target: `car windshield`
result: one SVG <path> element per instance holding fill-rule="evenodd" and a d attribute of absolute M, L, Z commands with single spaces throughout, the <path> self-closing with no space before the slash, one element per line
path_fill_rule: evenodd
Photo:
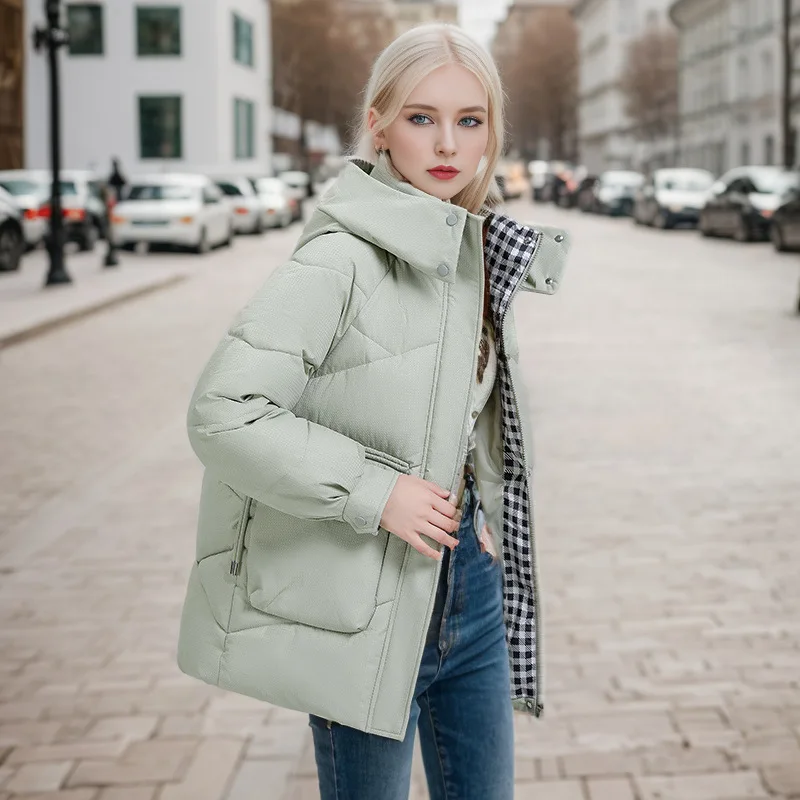
<path fill-rule="evenodd" d="M 643 181 L 643 177 L 637 173 L 617 172 L 619 173 L 608 173 L 602 176 L 601 182 L 604 187 L 621 188 L 638 187 Z"/>
<path fill-rule="evenodd" d="M 696 191 L 704 191 L 709 189 L 714 181 L 713 177 L 709 174 L 688 172 L 676 172 L 658 176 L 656 177 L 656 188 L 661 190 Z"/>
<path fill-rule="evenodd" d="M 39 182 L 28 179 L 4 179 L 0 181 L 0 186 L 13 196 L 36 195 L 43 195 L 48 193 L 50 186 L 50 182 Z M 77 195 L 77 188 L 75 182 L 62 180 L 60 183 L 61 190 L 61 194 L 65 196 L 72 195 Z"/>
<path fill-rule="evenodd" d="M 217 185 L 226 196 L 241 196 L 243 193 L 241 189 L 234 184 L 225 182 L 217 182 Z"/>
<path fill-rule="evenodd" d="M 188 200 L 195 199 L 196 195 L 196 191 L 193 187 L 177 185 L 148 185 L 136 185 L 132 186 L 125 199 L 131 201 L 168 200 Z"/>
<path fill-rule="evenodd" d="M 758 193 L 771 194 L 781 194 L 792 188 L 796 188 L 800 183 L 798 180 L 798 174 L 794 172 L 786 172 L 775 170 L 754 170 L 749 175 Z"/>

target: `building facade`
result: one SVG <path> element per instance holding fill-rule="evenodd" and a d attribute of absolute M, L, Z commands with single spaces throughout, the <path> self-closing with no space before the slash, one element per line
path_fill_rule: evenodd
<path fill-rule="evenodd" d="M 573 10 L 578 28 L 579 52 L 578 126 L 579 160 L 593 173 L 615 168 L 638 168 L 646 163 L 653 166 L 671 163 L 674 157 L 675 141 L 667 139 L 647 145 L 637 142 L 631 121 L 626 112 L 626 102 L 621 86 L 629 45 L 648 30 L 670 25 L 668 10 L 671 0 L 578 0 Z"/>
<path fill-rule="evenodd" d="M 106 0 L 102 2 L 64 2 L 64 24 L 70 35 L 70 44 L 61 51 L 62 160 L 65 167 L 110 171 L 111 157 L 119 157 L 125 172 L 160 171 L 201 171 L 237 174 L 263 174 L 271 172 L 271 55 L 269 51 L 269 6 L 267 0 Z M 45 57 L 28 51 L 26 59 L 25 163 L 30 169 L 49 166 L 48 84 Z M 26 0 L 28 28 L 43 21 L 41 0 Z"/>
<path fill-rule="evenodd" d="M 680 132 L 682 163 L 707 168 L 718 174 L 736 166 L 750 164 L 782 164 L 783 142 L 781 112 L 783 91 L 782 0 L 679 0 L 671 6 L 670 14 L 678 29 L 680 55 L 679 90 Z M 796 69 L 800 67 L 800 0 L 793 0 L 793 33 Z M 796 142 L 800 117 L 796 96 L 792 135 Z"/>
<path fill-rule="evenodd" d="M 418 25 L 435 22 L 458 23 L 458 5 L 457 0 L 391 0 L 391 10 L 396 36 Z"/>
<path fill-rule="evenodd" d="M 25 47 L 23 0 L 0 0 L 0 169 L 8 169 L 21 168 L 24 162 L 23 110 Z"/>

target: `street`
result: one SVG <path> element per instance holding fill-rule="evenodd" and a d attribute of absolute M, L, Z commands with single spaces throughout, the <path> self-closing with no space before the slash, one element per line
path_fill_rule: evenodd
<path fill-rule="evenodd" d="M 690 230 L 660 231 L 635 227 L 630 220 L 596 217 L 517 200 L 508 211 L 521 220 L 566 227 L 575 237 L 562 289 L 556 296 L 519 295 L 515 315 L 536 433 L 535 498 L 540 573 L 545 592 L 545 716 L 540 720 L 517 716 L 517 800 L 732 800 L 800 797 L 800 320 L 795 316 L 800 260 L 762 245 L 707 239 Z M 318 795 L 306 716 L 212 689 L 180 674 L 174 661 L 178 619 L 193 553 L 201 468 L 185 438 L 185 412 L 197 375 L 237 310 L 290 251 L 301 229 L 297 225 L 211 253 L 187 280 L 0 350 L 0 727 L 0 800 L 311 800 Z M 412 798 L 427 798 L 418 757 Z"/>

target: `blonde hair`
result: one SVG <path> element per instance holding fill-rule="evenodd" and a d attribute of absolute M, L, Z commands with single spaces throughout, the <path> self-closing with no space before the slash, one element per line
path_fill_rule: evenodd
<path fill-rule="evenodd" d="M 487 122 L 489 129 L 489 138 L 486 154 L 474 179 L 450 201 L 476 214 L 485 206 L 495 206 L 502 201 L 493 175 L 504 146 L 504 95 L 497 68 L 490 54 L 478 43 L 456 26 L 442 23 L 434 23 L 413 28 L 396 38 L 377 58 L 365 91 L 354 155 L 375 164 L 373 133 L 368 130 L 368 111 L 374 107 L 377 117 L 376 131 L 383 130 L 395 120 L 410 94 L 422 79 L 438 68 L 450 64 L 459 64 L 472 72 L 486 89 L 488 97 Z"/>

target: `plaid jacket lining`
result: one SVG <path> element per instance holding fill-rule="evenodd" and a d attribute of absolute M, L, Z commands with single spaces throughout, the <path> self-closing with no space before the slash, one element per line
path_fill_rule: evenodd
<path fill-rule="evenodd" d="M 503 429 L 505 483 L 503 497 L 503 514 L 504 614 L 510 659 L 512 699 L 522 701 L 526 707 L 538 715 L 540 711 L 536 676 L 537 600 L 533 578 L 533 555 L 530 545 L 530 533 L 532 526 L 528 478 L 524 462 L 523 439 L 512 383 L 502 343 L 502 337 L 498 335 L 498 371 Z M 516 290 L 523 279 L 533 257 L 539 240 L 538 232 L 503 215 L 493 215 L 487 220 L 484 253 L 490 285 L 490 304 L 496 331 L 501 332 L 504 318 Z"/>

